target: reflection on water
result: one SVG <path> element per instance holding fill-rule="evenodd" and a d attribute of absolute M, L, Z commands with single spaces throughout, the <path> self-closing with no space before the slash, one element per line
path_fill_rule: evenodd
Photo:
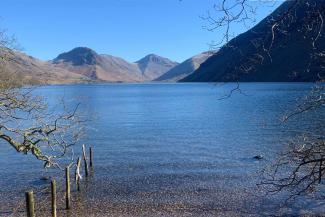
<path fill-rule="evenodd" d="M 69 103 L 75 100 L 82 101 L 83 108 L 94 120 L 90 123 L 88 136 L 83 142 L 94 146 L 95 154 L 95 178 L 96 188 L 92 189 L 92 199 L 101 201 L 108 200 L 112 202 L 127 201 L 128 205 L 134 201 L 141 204 L 159 203 L 168 204 L 185 203 L 189 206 L 240 213 L 249 210 L 259 213 L 273 213 L 277 199 L 260 198 L 256 184 L 258 180 L 258 172 L 282 150 L 285 142 L 293 136 L 314 126 L 303 119 L 293 120 L 285 125 L 278 123 L 284 112 L 294 108 L 296 99 L 309 92 L 311 84 L 264 83 L 258 84 L 250 83 L 240 85 L 246 95 L 235 95 L 225 100 L 218 100 L 230 87 L 211 84 L 116 84 L 94 85 L 48 86 L 39 88 L 36 92 L 46 97 L 51 105 L 55 106 L 57 98 L 63 96 Z M 43 172 L 39 163 L 31 157 L 17 154 L 11 148 L 1 143 L 0 150 L 0 165 L 2 176 L 0 180 L 0 195 L 5 195 L 11 192 L 22 192 L 25 188 L 33 185 Z M 293 212 L 298 213 L 305 207 L 292 204 Z M 251 158 L 259 154 L 264 156 L 264 160 L 258 161 Z"/>

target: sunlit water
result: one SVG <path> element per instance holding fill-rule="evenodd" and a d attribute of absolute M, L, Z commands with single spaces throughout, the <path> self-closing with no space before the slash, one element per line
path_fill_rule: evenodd
<path fill-rule="evenodd" d="M 282 196 L 265 196 L 256 185 L 260 181 L 259 172 L 275 158 L 289 139 L 314 126 L 302 119 L 295 119 L 286 124 L 280 124 L 280 118 L 288 111 L 294 109 L 298 99 L 310 91 L 311 84 L 265 83 L 240 84 L 244 94 L 235 93 L 232 97 L 222 100 L 218 99 L 229 92 L 231 85 L 223 86 L 212 84 L 113 84 L 91 85 L 51 86 L 40 87 L 35 92 L 46 97 L 51 106 L 55 108 L 58 98 L 63 97 L 69 103 L 81 102 L 82 109 L 91 120 L 88 124 L 88 133 L 83 142 L 94 147 L 94 160 L 95 168 L 93 182 L 96 187 L 88 189 L 91 200 L 125 204 L 144 204 L 161 210 L 160 205 L 178 204 L 189 212 L 205 215 L 213 211 L 229 214 L 248 215 L 265 215 L 279 213 L 299 214 L 308 212 L 319 213 L 325 211 L 321 204 L 312 207 L 298 200 L 285 208 L 280 207 Z M 0 195 L 3 202 L 7 195 L 15 195 L 19 198 L 26 189 L 43 185 L 39 178 L 48 173 L 42 169 L 42 165 L 32 157 L 18 154 L 6 144 L 0 143 L 0 167 L 1 171 L 0 186 Z M 252 159 L 256 155 L 263 155 L 264 159 L 260 161 Z M 0 205 L 2 215 L 9 214 Z M 49 174 L 60 176 L 64 173 L 50 172 Z M 75 147 L 75 152 L 79 153 L 80 147 Z"/>

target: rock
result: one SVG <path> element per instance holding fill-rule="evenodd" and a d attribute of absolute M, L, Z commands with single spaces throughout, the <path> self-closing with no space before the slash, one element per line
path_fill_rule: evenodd
<path fill-rule="evenodd" d="M 258 160 L 262 160 L 263 158 L 263 156 L 261 155 L 257 155 L 253 157 L 254 159 Z"/>
<path fill-rule="evenodd" d="M 40 178 L 41 181 L 46 181 L 50 180 L 51 177 L 45 176 L 43 176 L 41 177 Z"/>

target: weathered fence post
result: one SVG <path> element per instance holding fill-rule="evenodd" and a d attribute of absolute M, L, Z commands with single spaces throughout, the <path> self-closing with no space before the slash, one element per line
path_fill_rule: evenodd
<path fill-rule="evenodd" d="M 85 174 L 87 178 L 88 176 L 88 166 L 86 154 L 85 145 L 82 145 L 83 152 L 83 156 L 85 167 Z"/>
<path fill-rule="evenodd" d="M 33 191 L 29 191 L 25 193 L 26 201 L 27 213 L 27 217 L 35 217 L 35 209 L 34 198 Z"/>
<path fill-rule="evenodd" d="M 71 198 L 70 191 L 70 169 L 68 165 L 65 169 L 66 177 L 66 209 L 70 209 L 71 207 L 70 196 Z"/>
<path fill-rule="evenodd" d="M 77 190 L 80 191 L 80 179 L 81 177 L 80 172 L 81 160 L 79 156 L 78 158 L 75 172 L 75 181 L 77 186 Z"/>
<path fill-rule="evenodd" d="M 51 182 L 51 197 L 52 213 L 52 217 L 57 217 L 57 210 L 56 212 L 57 207 L 56 198 L 57 198 L 56 191 L 56 181 L 53 179 Z"/>
<path fill-rule="evenodd" d="M 89 148 L 90 162 L 90 167 L 93 168 L 93 156 L 92 147 Z"/>

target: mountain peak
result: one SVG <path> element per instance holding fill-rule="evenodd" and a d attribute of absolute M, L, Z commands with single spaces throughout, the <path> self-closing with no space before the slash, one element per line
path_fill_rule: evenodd
<path fill-rule="evenodd" d="M 77 47 L 71 50 L 71 51 L 86 52 L 94 52 L 97 53 L 95 51 L 90 48 L 86 47 Z"/>
<path fill-rule="evenodd" d="M 155 54 L 150 54 L 148 55 L 147 55 L 143 58 L 137 61 L 136 63 L 140 64 L 143 63 L 154 62 L 159 63 L 159 62 L 163 63 L 164 62 L 168 63 L 169 62 L 174 62 L 172 61 L 167 58 L 165 58 Z"/>
<path fill-rule="evenodd" d="M 148 78 L 150 80 L 152 80 L 160 76 L 169 70 L 177 65 L 178 65 L 178 63 L 170 60 L 167 58 L 154 54 L 150 54 L 136 62 L 143 75 L 144 76 Z"/>
<path fill-rule="evenodd" d="M 162 57 L 156 54 L 152 53 L 150 54 L 149 54 L 145 57 Z"/>
<path fill-rule="evenodd" d="M 83 64 L 92 65 L 96 64 L 97 60 L 99 55 L 93 50 L 87 47 L 77 47 L 67 52 L 61 54 L 56 58 L 52 61 L 55 63 L 64 62 L 69 62 L 76 66 L 85 65 Z"/>

